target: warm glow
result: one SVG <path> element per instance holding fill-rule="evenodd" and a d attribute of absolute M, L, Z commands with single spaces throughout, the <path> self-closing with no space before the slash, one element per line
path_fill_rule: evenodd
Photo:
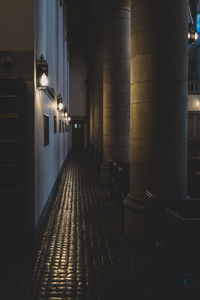
<path fill-rule="evenodd" d="M 66 111 L 64 114 L 65 119 L 66 118 L 68 117 L 68 113 Z"/>
<path fill-rule="evenodd" d="M 191 37 L 191 35 L 189 31 L 188 33 L 188 39 L 192 38 Z"/>
<path fill-rule="evenodd" d="M 61 111 L 62 111 L 64 106 L 63 103 L 64 102 L 59 102 L 58 105 L 58 110 Z"/>
<path fill-rule="evenodd" d="M 200 98 L 198 96 L 194 95 L 189 95 L 188 108 L 189 111 L 200 111 Z"/>
<path fill-rule="evenodd" d="M 68 119 L 67 119 L 69 123 L 71 120 L 71 118 L 69 116 Z"/>
<path fill-rule="evenodd" d="M 197 42 L 199 36 L 197 32 L 195 32 L 194 37 L 194 38 Z"/>
<path fill-rule="evenodd" d="M 48 78 L 46 74 L 44 72 L 41 77 L 40 82 L 41 87 L 47 87 L 48 85 Z"/>

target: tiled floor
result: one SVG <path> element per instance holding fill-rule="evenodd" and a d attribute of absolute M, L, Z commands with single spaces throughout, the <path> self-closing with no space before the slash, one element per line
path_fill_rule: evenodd
<path fill-rule="evenodd" d="M 43 230 L 38 248 L 35 254 L 32 267 L 30 263 L 26 267 L 27 273 L 22 284 L 18 300 L 59 300 L 64 299 L 71 300 L 92 299 L 90 300 L 142 299 L 143 281 L 136 271 L 136 263 L 132 249 L 128 246 L 125 238 L 123 234 L 123 218 L 121 213 L 116 211 L 113 201 L 110 197 L 109 191 L 102 187 L 99 182 L 98 176 L 91 167 L 91 162 L 85 157 L 78 155 L 71 155 L 64 170 L 56 197 Z"/>

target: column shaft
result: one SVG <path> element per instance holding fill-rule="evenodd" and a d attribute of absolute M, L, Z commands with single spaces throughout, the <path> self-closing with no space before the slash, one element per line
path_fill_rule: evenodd
<path fill-rule="evenodd" d="M 132 0 L 132 7 L 131 44 L 132 48 L 131 59 L 131 94 L 130 117 L 131 121 L 130 132 L 131 164 L 130 195 L 125 201 L 126 209 L 130 208 L 132 212 L 128 211 L 126 215 L 126 230 L 129 234 L 137 235 L 139 230 L 144 226 L 138 220 L 138 216 L 141 212 L 145 202 L 145 191 L 148 190 L 157 196 L 160 201 L 179 200 L 186 200 L 187 190 L 187 86 L 188 75 L 187 24 L 188 0 L 166 1 L 163 7 L 163 2 L 159 0 Z"/>
<path fill-rule="evenodd" d="M 130 83 L 130 4 L 130 0 L 105 0 L 104 7 L 105 16 L 104 33 L 104 55 L 103 78 L 103 155 L 104 163 L 111 159 L 119 163 L 129 163 L 129 127 Z"/>
<path fill-rule="evenodd" d="M 88 91 L 89 95 L 89 102 L 90 102 L 89 106 L 90 116 L 89 114 L 90 124 L 90 145 L 93 149 L 94 143 L 94 74 L 93 69 L 91 66 L 89 73 L 90 76 L 89 77 Z"/>
<path fill-rule="evenodd" d="M 102 154 L 103 134 L 103 9 L 102 0 L 96 0 L 95 4 L 95 11 L 94 30 L 95 34 L 94 59 L 95 63 L 94 65 L 95 69 L 94 74 L 95 87 L 94 102 L 94 139 L 95 157 L 97 160 L 101 159 Z"/>
<path fill-rule="evenodd" d="M 96 50 L 95 57 L 95 85 L 94 106 L 94 144 L 97 156 L 101 155 L 103 146 L 103 51 L 102 47 L 98 47 Z"/>

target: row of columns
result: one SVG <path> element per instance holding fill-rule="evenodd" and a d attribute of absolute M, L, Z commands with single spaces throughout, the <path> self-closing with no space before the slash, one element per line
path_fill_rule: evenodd
<path fill-rule="evenodd" d="M 125 228 L 127 235 L 138 240 L 144 239 L 145 225 L 145 211 L 146 207 L 145 196 L 145 191 L 149 190 L 158 196 L 159 201 L 176 200 L 185 200 L 187 196 L 187 87 L 188 74 L 187 23 L 188 0 L 169 0 L 164 4 L 159 0 L 128 0 L 104 0 L 103 12 L 104 25 L 102 47 L 96 49 L 94 68 L 99 71 L 94 71 L 94 85 L 95 89 L 91 103 L 90 118 L 90 142 L 98 151 L 102 151 L 103 163 L 105 167 L 110 159 L 122 164 L 130 164 L 130 193 L 124 201 L 125 211 Z"/>
<path fill-rule="evenodd" d="M 130 19 L 131 15 L 130 4 L 130 0 L 112 0 L 108 1 L 105 1 L 104 9 L 105 13 L 104 34 L 104 53 L 103 76 L 103 159 L 105 164 L 111 159 L 118 163 L 129 163 L 129 122 L 130 100 Z"/>
<path fill-rule="evenodd" d="M 90 145 L 93 151 L 94 159 L 96 159 L 102 156 L 103 150 L 103 49 L 103 29 L 102 31 L 103 23 L 103 3 L 99 0 L 91 1 L 91 11 L 90 36 L 89 53 L 88 62 L 90 66 L 88 72 L 89 76 L 89 85 L 88 89 L 89 91 L 90 113 Z"/>

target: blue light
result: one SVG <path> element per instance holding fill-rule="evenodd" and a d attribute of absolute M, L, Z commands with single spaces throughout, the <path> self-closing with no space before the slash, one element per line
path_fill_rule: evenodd
<path fill-rule="evenodd" d="M 196 28 L 198 33 L 200 33 L 200 13 L 197 14 Z"/>

